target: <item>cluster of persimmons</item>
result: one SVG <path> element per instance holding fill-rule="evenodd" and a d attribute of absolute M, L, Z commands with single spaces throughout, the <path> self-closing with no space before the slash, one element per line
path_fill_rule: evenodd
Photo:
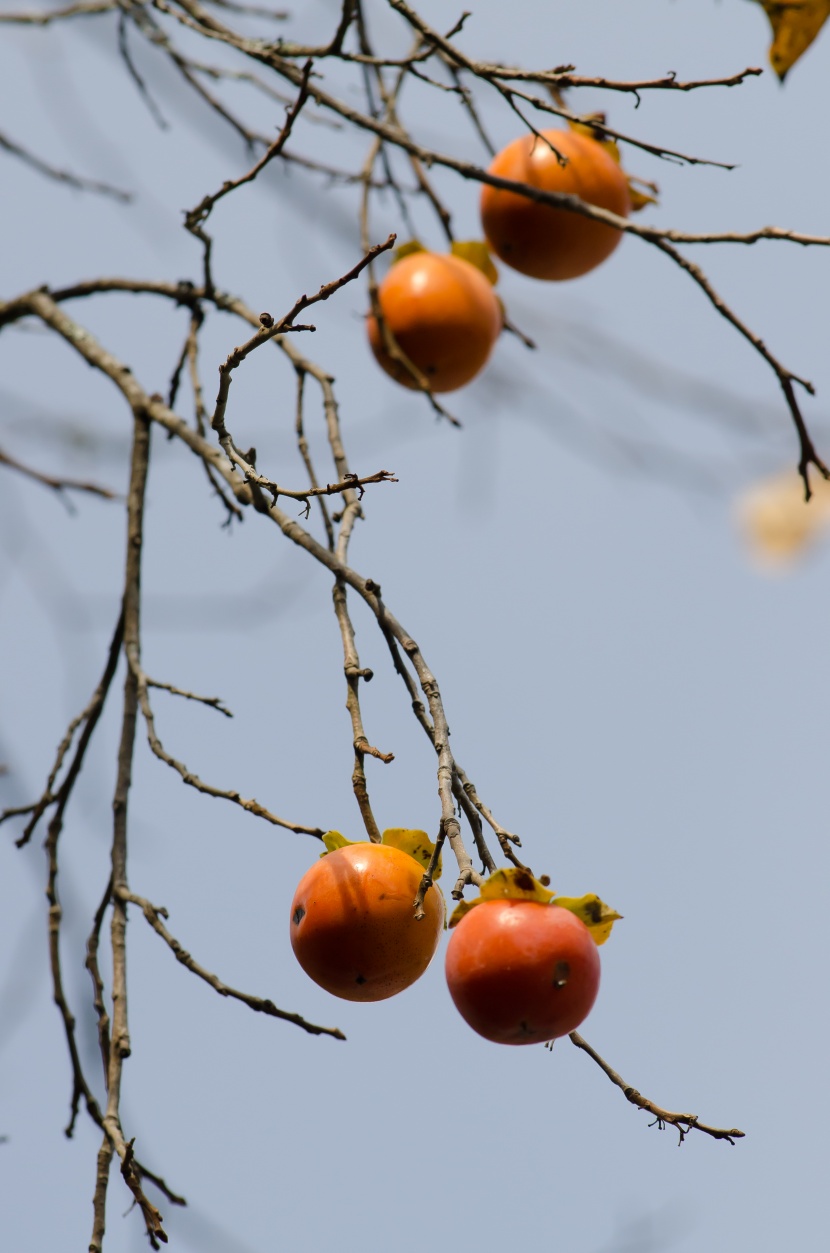
<path fill-rule="evenodd" d="M 377 292 L 377 308 L 366 321 L 372 351 L 382 368 L 403 386 L 447 393 L 468 384 L 484 366 L 504 325 L 504 310 L 492 287 L 498 277 L 489 252 L 517 271 L 536 279 L 560 281 L 582 276 L 603 262 L 620 243 L 620 231 L 595 219 L 531 199 L 517 193 L 485 183 L 481 191 L 480 214 L 486 245 L 455 244 L 450 254 L 435 254 L 414 243 L 404 246 Z M 519 137 L 497 154 L 489 168 L 489 174 L 546 192 L 564 193 L 623 218 L 646 197 L 633 193 L 613 142 L 600 139 L 601 132 L 581 125 L 571 129 L 553 129 Z"/>
<path fill-rule="evenodd" d="M 597 946 L 606 940 L 618 915 L 594 895 L 577 898 L 558 897 L 524 868 L 499 869 L 481 886 L 481 897 L 459 903 L 447 923 L 454 930 L 446 954 L 446 978 L 451 997 L 465 1021 L 478 1033 L 492 1042 L 518 1045 L 548 1041 L 574 1031 L 592 1009 L 599 987 L 600 965 Z M 379 843 L 351 843 L 336 831 L 325 836 L 326 851 L 299 882 L 291 907 L 290 936 L 294 953 L 307 974 L 328 992 L 351 1001 L 379 1001 L 399 993 L 420 978 L 432 960 L 445 925 L 444 897 L 434 881 L 428 886 L 419 909 L 415 903 L 435 847 L 423 831 L 390 828 Z M 432 877 L 440 875 L 439 858 Z"/>
<path fill-rule="evenodd" d="M 601 222 L 486 183 L 481 194 L 481 219 L 486 243 L 455 244 L 450 254 L 429 253 L 416 242 L 404 246 L 380 287 L 367 326 L 370 346 L 382 368 L 403 386 L 445 392 L 464 386 L 483 368 L 505 323 L 503 307 L 493 288 L 497 275 L 490 252 L 521 273 L 542 280 L 567 280 L 586 274 L 607 258 L 620 241 L 620 230 Z M 575 1030 L 593 1008 L 600 981 L 599 948 L 618 916 L 596 896 L 558 897 L 524 868 L 498 870 L 483 883 L 479 899 L 460 902 L 446 924 L 453 930 L 444 967 L 451 998 L 467 1023 L 488 1041 L 517 1045 L 549 1041 Z M 444 897 L 433 881 L 440 873 L 440 858 L 433 863 L 434 846 L 423 831 L 386 830 L 380 843 L 351 843 L 335 831 L 325 836 L 326 852 L 302 878 L 291 906 L 290 936 L 294 952 L 305 973 L 330 993 L 351 1001 L 379 1001 L 399 993 L 420 978 L 433 958 L 445 925 Z M 545 191 L 564 193 L 623 217 L 648 198 L 632 191 L 613 144 L 587 126 L 521 136 L 493 158 L 490 174 Z M 431 867 L 429 886 L 422 892 L 425 867 Z"/>

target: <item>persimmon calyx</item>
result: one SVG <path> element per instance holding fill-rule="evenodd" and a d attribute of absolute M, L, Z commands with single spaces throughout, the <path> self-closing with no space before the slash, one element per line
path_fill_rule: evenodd
<path fill-rule="evenodd" d="M 452 241 L 450 249 L 450 255 L 457 257 L 475 266 L 488 280 L 494 287 L 498 281 L 498 271 L 492 259 L 490 251 L 484 240 L 469 240 L 467 241 Z M 414 238 L 399 245 L 392 254 L 393 264 L 411 255 L 429 251 L 419 240 Z"/>
<path fill-rule="evenodd" d="M 586 925 L 597 946 L 604 944 L 610 935 L 614 923 L 623 917 L 606 904 L 595 894 L 589 894 L 578 898 L 558 896 L 537 879 L 526 869 L 509 867 L 497 870 L 482 884 L 480 897 L 460 901 L 449 918 L 448 926 L 451 930 L 470 910 L 485 901 L 503 899 L 516 899 L 534 901 L 543 904 L 553 904 L 566 909 L 575 914 Z"/>
<path fill-rule="evenodd" d="M 430 863 L 435 847 L 434 843 L 425 831 L 419 829 L 389 828 L 382 833 L 381 844 L 395 848 L 409 855 L 426 869 Z M 337 830 L 330 830 L 323 835 L 323 842 L 326 850 L 321 857 L 338 849 L 365 842 L 350 840 Z M 439 856 L 432 878 L 437 881 L 442 871 L 442 862 Z"/>

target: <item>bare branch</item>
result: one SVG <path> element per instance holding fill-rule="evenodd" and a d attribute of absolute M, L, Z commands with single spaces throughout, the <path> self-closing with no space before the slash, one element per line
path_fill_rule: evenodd
<path fill-rule="evenodd" d="M 60 495 L 69 490 L 84 492 L 95 495 L 108 500 L 118 499 L 118 493 L 108 488 L 92 483 L 71 478 L 56 477 L 37 470 L 24 464 L 4 451 L 0 447 L 0 465 L 5 465 L 31 479 L 55 491 Z"/>
<path fill-rule="evenodd" d="M 234 349 L 219 368 L 220 384 L 211 425 L 217 434 L 219 442 L 232 464 L 240 465 L 245 459 L 233 440 L 224 422 L 232 373 L 250 353 L 265 343 L 291 330 L 314 329 L 294 326 L 294 320 L 300 312 L 318 302 L 327 300 L 339 290 L 357 277 L 376 256 L 392 247 L 397 237 L 391 233 L 384 243 L 370 247 L 358 263 L 338 279 L 323 285 L 314 296 L 301 296 L 285 316 L 276 322 L 268 313 L 259 316 L 260 330 L 244 344 Z M 310 493 L 302 493 L 300 498 L 304 498 Z M 287 494 L 282 488 L 279 494 Z"/>
<path fill-rule="evenodd" d="M 456 767 L 449 746 L 447 724 L 437 680 L 426 664 L 417 644 L 381 601 L 379 584 L 353 570 L 274 504 L 269 505 L 254 496 L 228 461 L 179 418 L 170 412 L 159 395 L 149 396 L 119 360 L 101 347 L 90 333 L 70 320 L 47 293 L 41 289 L 26 296 L 27 307 L 66 339 L 86 360 L 112 378 L 132 407 L 180 438 L 198 455 L 207 457 L 233 490 L 238 501 L 254 505 L 258 512 L 266 513 L 290 540 L 303 548 L 362 597 L 374 614 L 382 630 L 395 639 L 414 669 L 430 710 L 433 742 L 438 756 L 438 782 L 445 833 L 459 864 L 460 874 L 455 890 L 459 895 L 467 883 L 481 883 L 481 875 L 475 870 L 462 840 L 453 802 L 453 775 Z M 166 752 L 156 734 L 147 691 L 147 680 L 133 648 L 126 652 L 132 669 L 139 674 L 138 693 L 152 751 L 181 774 L 185 782 L 212 795 L 222 796 L 285 826 L 291 825 L 262 812 L 256 802 L 243 801 L 237 794 L 214 789 L 190 773 L 184 765 Z M 226 299 L 225 306 L 239 312 L 251 324 L 259 319 L 239 303 Z M 305 829 L 310 834 L 318 834 L 317 829 Z M 342 279 L 328 288 L 342 286 Z M 0 324 L 3 320 L 3 309 L 0 305 Z M 278 345 L 286 350 L 287 340 Z"/>
<path fill-rule="evenodd" d="M 655 79 L 621 81 L 600 77 L 576 75 L 571 66 L 544 71 L 529 71 L 516 67 L 508 67 L 495 63 L 480 63 L 479 68 L 483 74 L 507 81 L 519 81 L 536 82 L 549 85 L 563 91 L 568 89 L 585 87 L 634 94 L 651 90 L 662 90 L 687 92 L 710 87 L 731 87 L 743 84 L 747 78 L 763 75 L 764 70 L 758 67 L 749 67 L 729 77 L 700 80 L 679 80 L 674 72 Z"/>
<path fill-rule="evenodd" d="M 182 698 L 200 703 L 216 710 L 228 718 L 233 718 L 232 712 L 226 708 L 219 697 L 205 697 L 180 688 L 168 683 L 161 682 L 148 678 L 147 683 L 148 687 L 166 691 Z"/>
<path fill-rule="evenodd" d="M 148 1237 L 153 1248 L 167 1241 L 162 1216 L 143 1191 L 140 1174 L 134 1163 L 133 1140 L 126 1142 L 121 1123 L 120 1102 L 123 1062 L 131 1053 L 128 1014 L 126 963 L 126 904 L 121 893 L 127 891 L 127 818 L 138 707 L 138 686 L 133 670 L 129 666 L 125 680 L 122 724 L 113 807 L 113 824 L 111 889 L 113 901 L 111 926 L 112 976 L 112 1018 L 106 1070 L 107 1102 L 102 1125 L 111 1147 L 101 1146 L 93 1205 L 94 1213 L 92 1251 L 98 1253 L 103 1235 L 108 1168 L 113 1152 L 119 1156 L 122 1175 L 142 1213 Z M 134 414 L 133 444 L 128 502 L 128 525 L 124 596 L 124 648 L 128 657 L 139 641 L 141 561 L 144 504 L 150 445 L 150 422 L 139 409 Z"/>
<path fill-rule="evenodd" d="M 204 231 L 203 227 L 216 203 L 231 192 L 254 180 L 264 167 L 281 152 L 291 133 L 294 124 L 309 96 L 308 83 L 313 63 L 309 59 L 304 66 L 298 96 L 288 111 L 285 122 L 277 137 L 257 163 L 245 174 L 238 179 L 226 181 L 217 192 L 204 197 L 202 201 L 185 215 L 185 228 L 202 242 L 204 250 L 203 262 L 205 287 L 209 292 L 213 287 L 211 264 L 212 238 Z"/>
<path fill-rule="evenodd" d="M 70 724 L 58 748 L 55 760 L 40 799 L 32 805 L 0 812 L 0 822 L 12 816 L 28 813 L 31 817 L 22 834 L 16 842 L 18 849 L 28 843 L 43 813 L 53 804 L 57 807 L 50 823 L 47 847 L 56 846 L 63 823 L 63 816 L 78 776 L 82 768 L 87 748 L 102 711 L 116 670 L 123 637 L 123 610 L 117 622 L 110 644 L 103 674 L 87 706 Z M 75 733 L 83 723 L 83 727 L 74 756 L 58 792 L 53 791 L 57 777 L 65 757 L 72 744 Z"/>
<path fill-rule="evenodd" d="M 670 255 L 681 268 L 692 277 L 718 311 L 744 337 L 772 368 L 780 383 L 796 428 L 799 440 L 799 454 L 798 469 L 804 483 L 805 500 L 809 500 L 812 494 L 809 479 L 809 466 L 814 466 L 825 479 L 830 479 L 830 469 L 818 455 L 805 424 L 795 396 L 793 384 L 798 382 L 810 395 L 814 395 L 814 387 L 809 381 L 792 373 L 772 354 L 761 339 L 736 315 L 715 290 L 701 269 L 661 239 L 656 245 L 664 252 Z"/>
<path fill-rule="evenodd" d="M 103 182 L 84 178 L 66 170 L 54 166 L 13 141 L 6 135 L 0 132 L 0 148 L 18 158 L 41 174 L 55 181 L 60 182 L 77 190 L 87 191 L 111 197 L 123 203 L 130 203 L 134 195 Z M 0 21 L 4 20 L 0 14 Z"/>
<path fill-rule="evenodd" d="M 159 129 L 165 131 L 169 129 L 169 124 L 156 103 L 132 58 L 128 42 L 128 30 L 127 21 L 129 16 L 144 33 L 152 32 L 152 26 L 148 17 L 135 5 L 134 0 L 120 0 L 118 23 L 118 47 L 121 58 L 135 86 L 140 97 Z"/>
<path fill-rule="evenodd" d="M 57 9 L 42 11 L 0 13 L 0 24 L 45 26 L 53 22 L 77 16 L 94 16 L 118 10 L 118 0 L 77 0 L 77 2 Z"/>
<path fill-rule="evenodd" d="M 735 1128 L 731 1129 L 718 1128 L 702 1123 L 696 1115 L 671 1112 L 658 1106 L 625 1082 L 617 1072 L 613 1070 L 577 1032 L 572 1032 L 569 1037 L 572 1043 L 590 1056 L 607 1076 L 623 1093 L 629 1102 L 654 1116 L 656 1125 L 662 1130 L 667 1125 L 677 1127 L 680 1145 L 691 1130 L 698 1130 L 715 1139 L 725 1140 L 734 1145 L 734 1140 L 745 1137 L 744 1132 Z"/>
<path fill-rule="evenodd" d="M 215 975 L 199 964 L 169 931 L 162 920 L 167 918 L 167 911 L 163 908 L 154 906 L 147 900 L 126 889 L 117 889 L 125 903 L 132 903 L 141 908 L 147 921 L 156 933 L 163 939 L 180 963 L 207 983 L 222 996 L 237 1000 L 245 1004 L 254 1011 L 292 1023 L 312 1035 L 327 1035 L 340 1040 L 346 1040 L 345 1036 L 339 1029 L 320 1026 L 309 1022 L 297 1014 L 281 1010 L 269 999 L 261 998 L 235 989 L 226 984 Z"/>

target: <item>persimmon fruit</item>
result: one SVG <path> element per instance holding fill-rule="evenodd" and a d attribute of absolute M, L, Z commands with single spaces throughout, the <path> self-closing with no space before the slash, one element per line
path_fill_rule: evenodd
<path fill-rule="evenodd" d="M 600 980 L 600 962 L 597 947 L 587 926 L 567 908 L 528 900 L 510 898 L 482 901 L 462 917 L 452 934 L 446 955 L 446 977 L 452 1000 L 466 1022 L 481 1036 L 496 1043 L 519 1045 L 544 1042 L 573 1032 L 587 1016 L 595 1002 Z"/>
<path fill-rule="evenodd" d="M 440 891 L 431 885 L 424 898 L 424 919 L 415 919 L 414 901 L 423 875 L 423 866 L 406 852 L 383 844 L 359 843 L 342 847 L 323 856 L 302 877 L 291 904 L 290 937 L 293 950 L 304 971 L 323 988 L 342 999 L 365 1002 L 383 1000 L 404 990 L 423 974 L 435 953 L 444 924 L 444 903 Z"/>
<path fill-rule="evenodd" d="M 615 250 L 622 236 L 619 230 L 574 212 L 530 200 L 519 194 L 484 184 L 480 204 L 483 229 L 490 248 L 507 265 L 530 277 L 547 280 L 565 280 L 580 277 L 600 264 Z M 541 132 L 542 138 L 529 134 L 516 139 L 494 157 L 488 173 L 545 191 L 567 193 L 588 203 L 627 218 L 631 207 L 627 178 L 617 162 L 597 140 L 572 130 L 552 129 Z M 562 166 L 550 144 L 568 160 Z"/>
<path fill-rule="evenodd" d="M 503 325 L 502 308 L 490 282 L 476 265 L 454 255 L 417 251 L 404 256 L 393 265 L 379 287 L 378 296 L 383 319 L 402 352 L 425 377 L 434 392 L 450 392 L 469 383 L 485 365 Z M 372 352 L 384 371 L 405 387 L 418 389 L 418 382 L 402 362 L 394 359 L 385 346 L 378 320 L 371 313 L 367 320 L 367 332 Z"/>

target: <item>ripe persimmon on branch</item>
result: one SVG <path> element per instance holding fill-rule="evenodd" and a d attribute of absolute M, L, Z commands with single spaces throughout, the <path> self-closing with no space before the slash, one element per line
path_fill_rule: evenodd
<path fill-rule="evenodd" d="M 334 612 L 340 636 L 353 759 L 351 785 L 369 844 L 394 844 L 376 819 L 366 759 L 387 767 L 395 757 L 366 731 L 361 685 L 374 679 L 358 654 L 352 605 L 365 605 L 404 687 L 404 700 L 435 752 L 438 803 L 434 835 L 416 846 L 417 874 L 411 864 L 413 831 L 405 831 L 401 856 L 377 858 L 399 864 L 414 904 L 393 925 L 421 927 L 426 905 L 439 940 L 436 881 L 448 847 L 455 860 L 451 892 L 462 926 L 471 885 L 489 906 L 497 895 L 524 903 L 479 910 L 476 929 L 494 916 L 538 918 L 553 896 L 519 856 L 520 837 L 496 817 L 452 749 L 442 689 L 419 644 L 382 596 L 382 583 L 352 565 L 351 544 L 366 494 L 399 480 L 392 471 L 360 466 L 349 456 L 332 377 L 304 348 L 315 325 L 295 321 L 308 307 L 336 298 L 367 274 L 374 353 L 392 378 L 423 392 L 438 414 L 457 422 L 433 395 L 464 384 L 481 368 L 500 329 L 515 329 L 483 279 L 493 267 L 484 244 L 456 240 L 451 213 L 431 176 L 436 168 L 450 172 L 524 223 L 540 212 L 543 232 L 567 219 L 569 236 L 588 243 L 579 263 L 540 276 L 568 279 L 601 263 L 625 233 L 669 258 L 764 361 L 778 381 L 798 436 L 798 467 L 809 499 L 811 473 L 830 478 L 798 403 L 796 388 L 812 394 L 811 382 L 788 368 L 680 247 L 771 241 L 827 248 L 830 238 L 772 226 L 749 232 L 684 232 L 630 221 L 629 183 L 619 165 L 619 144 L 677 163 L 720 165 L 616 130 L 603 118 L 564 107 L 561 93 L 586 87 L 636 95 L 742 86 L 761 71 L 750 68 L 724 78 L 680 81 L 673 75 L 623 82 L 575 74 L 572 67 L 525 69 L 470 58 L 460 45 L 467 13 L 445 34 L 432 29 L 405 0 L 387 0 L 414 41 L 408 54 L 397 58 L 372 40 L 369 3 L 343 0 L 328 42 L 313 46 L 276 39 L 260 7 L 192 0 L 80 0 L 59 9 L 1 14 L 0 23 L 39 26 L 84 19 L 117 24 L 119 56 L 148 109 L 159 117 L 151 89 L 133 65 L 129 40 L 141 39 L 199 98 L 217 125 L 229 126 L 246 146 L 250 168 L 203 195 L 185 215 L 183 226 L 202 246 L 198 278 L 95 276 L 64 286 L 42 285 L 0 302 L 0 333 L 23 323 L 59 340 L 118 392 L 132 431 L 126 553 L 120 610 L 92 697 L 64 732 L 38 799 L 0 813 L 0 822 L 25 819 L 16 844 L 22 848 L 45 822 L 51 979 L 71 1062 L 70 1135 L 82 1103 L 101 1136 L 94 1193 L 93 1253 L 103 1250 L 110 1165 L 115 1156 L 154 1249 L 168 1240 L 161 1215 L 144 1188 L 150 1183 L 173 1205 L 184 1200 L 145 1166 L 124 1123 L 121 1095 L 124 1063 L 130 1056 L 127 909 L 136 907 L 182 965 L 224 997 L 313 1034 L 345 1039 L 339 1028 L 320 1026 L 262 996 L 237 990 L 189 953 L 166 925 L 167 911 L 131 888 L 129 803 L 136 738 L 142 727 L 151 752 L 191 789 L 231 804 L 283 831 L 311 837 L 334 854 L 347 842 L 315 821 L 288 819 L 232 786 L 205 781 L 161 738 L 151 696 L 158 689 L 231 716 L 220 697 L 204 697 L 146 672 L 142 652 L 142 549 L 154 429 L 188 449 L 218 498 L 227 526 L 255 514 L 325 569 L 331 578 Z M 299 165 L 316 177 L 355 186 L 356 247 L 349 267 L 310 296 L 301 294 L 281 317 L 261 312 L 220 285 L 208 219 L 274 162 Z M 61 840 L 65 816 L 121 664 L 125 670 L 109 864 L 101 868 L 102 897 L 86 945 L 106 1104 L 99 1103 L 82 1055 L 62 971 L 63 915 L 58 889 L 67 854 Z M 549 930 L 569 936 L 567 956 L 542 947 L 539 963 L 555 962 L 556 980 L 542 979 L 540 1024 L 530 1020 L 538 1006 L 519 997 L 495 1028 L 488 1020 L 489 1004 L 462 955 L 453 971 L 453 986 L 480 1034 L 514 1044 L 567 1034 L 635 1104 L 686 1136 L 692 1129 L 731 1143 L 743 1134 L 665 1110 L 633 1090 L 573 1029 L 593 1002 L 598 982 L 597 932 L 619 917 L 596 897 L 553 898 L 552 907 L 567 910 Z M 289 407 L 303 479 L 292 486 L 239 438 L 230 380 L 269 342 L 293 376 Z M 115 296 L 129 296 L 186 316 L 165 398 L 77 310 Z M 426 202 L 454 256 L 443 266 L 415 242 L 400 264 L 418 280 L 393 313 L 389 286 L 377 283 L 372 264 L 397 241 L 372 239 L 372 207 L 380 193 L 393 196 L 403 232 L 413 235 L 411 204 Z M 403 87 L 411 83 L 456 101 L 488 161 L 464 161 L 419 139 L 418 118 L 404 116 Z M 481 102 L 490 95 L 521 124 L 528 169 L 544 154 L 551 184 L 494 173 Z M 368 147 L 355 167 L 333 165 L 295 147 L 301 123 L 332 121 Z M 579 172 L 583 151 L 612 173 L 619 197 L 615 211 L 556 179 Z M 364 1000 L 353 985 L 405 986 L 386 968 L 368 974 L 349 963 L 349 920 L 337 919 L 342 968 L 331 982 Z M 19 474 L 62 494 L 72 491 L 116 499 L 113 493 L 88 481 L 54 476 L 0 451 L 0 472 Z M 47 165 L 20 142 L 0 138 L 0 147 L 46 176 L 94 193 L 121 196 L 112 187 Z M 204 323 L 209 312 L 228 331 L 213 406 L 205 402 Z M 307 392 L 319 391 L 324 440 L 308 439 Z M 490 246 L 517 269 L 515 239 L 485 225 Z M 457 361 L 484 303 L 483 328 L 475 362 Z M 276 140 L 254 128 L 264 100 L 280 114 Z M 110 988 L 97 961 L 102 927 L 111 918 Z M 545 126 L 552 114 L 580 137 L 568 144 Z M 457 279 L 417 304 L 437 271 Z M 360 852 L 328 862 L 324 878 L 360 860 Z M 183 417 L 179 397 L 184 377 L 189 382 L 193 413 Z M 573 1003 L 566 1014 L 554 1000 L 567 986 Z M 304 889 L 295 926 L 300 928 L 310 908 Z M 589 971 L 586 988 L 576 987 L 579 962 Z M 549 99 L 519 89 L 517 83 L 539 85 Z M 309 970 L 326 960 L 315 948 Z M 443 352 L 456 356 L 445 376 Z M 498 871 L 496 852 L 511 866 Z"/>

